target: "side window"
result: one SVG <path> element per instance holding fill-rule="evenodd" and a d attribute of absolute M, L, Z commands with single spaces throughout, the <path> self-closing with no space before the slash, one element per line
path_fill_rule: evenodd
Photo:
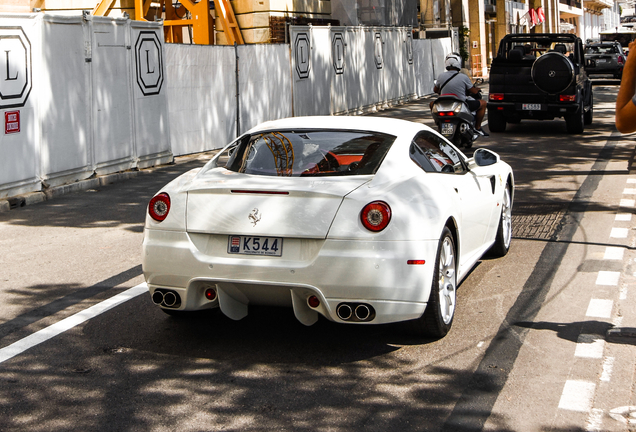
<path fill-rule="evenodd" d="M 420 132 L 414 139 L 410 148 L 410 156 L 412 160 L 426 172 L 461 173 L 466 172 L 466 168 L 462 162 L 461 157 L 451 145 L 443 138 L 431 132 Z"/>

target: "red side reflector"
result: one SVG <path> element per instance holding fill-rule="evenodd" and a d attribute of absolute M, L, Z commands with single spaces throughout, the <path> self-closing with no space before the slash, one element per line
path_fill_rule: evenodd
<path fill-rule="evenodd" d="M 423 265 L 425 264 L 425 260 L 408 260 L 407 263 L 409 265 Z"/>
<path fill-rule="evenodd" d="M 558 99 L 562 102 L 574 102 L 576 99 L 576 95 L 560 95 Z"/>
<path fill-rule="evenodd" d="M 317 297 L 312 295 L 312 296 L 309 297 L 307 301 L 308 305 L 312 308 L 315 308 L 319 306 L 320 305 L 320 301 Z"/>
<path fill-rule="evenodd" d="M 208 288 L 205 292 L 205 296 L 208 300 L 212 301 L 216 299 L 217 294 L 215 290 L 211 288 Z"/>
<path fill-rule="evenodd" d="M 255 194 L 279 195 L 289 195 L 289 192 L 283 191 L 278 191 L 248 190 L 231 190 L 231 193 Z"/>

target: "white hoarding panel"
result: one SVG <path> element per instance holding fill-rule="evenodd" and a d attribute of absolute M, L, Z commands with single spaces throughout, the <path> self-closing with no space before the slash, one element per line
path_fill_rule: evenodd
<path fill-rule="evenodd" d="M 134 133 L 135 152 L 138 168 L 142 168 L 172 161 L 172 153 L 170 147 L 169 122 L 164 60 L 163 28 L 160 24 L 135 21 L 130 21 L 130 28 L 133 71 L 131 75 L 133 85 Z"/>
<path fill-rule="evenodd" d="M 14 18 L 0 18 L 0 97 L 0 180 L 0 198 L 15 195 L 40 189 L 38 160 L 39 132 L 37 113 L 37 99 L 35 95 L 39 89 L 38 83 L 33 80 L 39 76 L 40 34 L 40 19 L 34 15 L 21 15 Z"/>
<path fill-rule="evenodd" d="M 317 115 L 326 115 L 330 114 L 331 96 L 331 75 L 329 70 L 331 42 L 329 28 L 303 27 L 291 26 L 291 50 L 294 116 Z"/>
<path fill-rule="evenodd" d="M 174 156 L 206 151 L 222 147 L 236 137 L 236 100 L 235 55 L 234 47 L 226 46 L 212 46 L 165 44 L 166 62 L 166 76 L 169 105 L 170 139 Z"/>
<path fill-rule="evenodd" d="M 92 103 L 93 146 L 95 170 L 99 175 L 129 169 L 135 166 L 133 151 L 132 114 L 132 85 L 129 75 L 131 69 L 129 51 L 131 45 L 130 36 L 125 19 L 115 19 L 99 17 L 92 17 L 90 24 L 92 44 L 91 43 Z"/>
<path fill-rule="evenodd" d="M 44 15 L 42 21 L 42 39 L 45 49 L 42 56 L 42 71 L 40 75 L 40 90 L 37 94 L 39 101 L 39 123 L 42 130 L 40 152 L 42 180 L 50 187 L 90 177 L 94 173 L 91 161 L 90 90 L 90 63 L 86 61 L 85 35 L 88 35 L 88 29 L 81 16 L 69 17 Z"/>
<path fill-rule="evenodd" d="M 238 46 L 239 68 L 239 80 L 240 128 L 242 133 L 262 122 L 292 116 L 290 61 L 289 46 L 282 44 L 257 44 Z"/>

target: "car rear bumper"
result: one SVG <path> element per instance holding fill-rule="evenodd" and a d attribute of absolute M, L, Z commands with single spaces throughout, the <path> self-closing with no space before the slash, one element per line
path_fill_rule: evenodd
<path fill-rule="evenodd" d="M 578 102 L 574 103 L 541 103 L 541 110 L 524 110 L 523 108 L 524 102 L 488 102 L 487 106 L 489 110 L 495 110 L 501 113 L 507 118 L 514 117 L 524 119 L 551 119 L 557 117 L 561 117 L 578 112 L 580 105 Z"/>
<path fill-rule="evenodd" d="M 333 321 L 344 322 L 336 313 L 337 307 L 343 302 L 368 304 L 375 312 L 373 319 L 367 322 L 375 324 L 403 321 L 420 317 L 426 307 L 432 282 L 434 264 L 437 251 L 437 241 L 388 242 L 331 240 L 284 239 L 283 257 L 248 256 L 227 253 L 227 236 L 213 236 L 191 235 L 184 232 L 146 229 L 144 237 L 143 250 L 143 270 L 151 295 L 158 289 L 170 290 L 179 295 L 179 305 L 173 309 L 186 311 L 220 307 L 223 313 L 235 319 L 241 319 L 247 312 L 247 305 L 291 306 L 297 318 L 308 325 L 320 314 Z M 321 302 L 317 308 L 308 307 L 307 298 L 314 296 Z M 212 301 L 204 295 L 207 289 L 214 289 L 218 296 Z M 425 260 L 424 265 L 408 265 L 409 260 Z"/>

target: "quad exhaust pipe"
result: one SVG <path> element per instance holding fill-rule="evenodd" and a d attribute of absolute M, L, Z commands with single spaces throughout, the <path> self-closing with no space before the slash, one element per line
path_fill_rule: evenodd
<path fill-rule="evenodd" d="M 370 305 L 362 303 L 340 303 L 336 309 L 337 317 L 344 321 L 355 322 L 371 322 L 375 317 L 375 309 Z"/>
<path fill-rule="evenodd" d="M 158 289 L 153 292 L 152 299 L 153 303 L 157 305 L 169 308 L 178 308 L 181 304 L 181 300 L 179 295 L 177 292 L 170 290 Z"/>

